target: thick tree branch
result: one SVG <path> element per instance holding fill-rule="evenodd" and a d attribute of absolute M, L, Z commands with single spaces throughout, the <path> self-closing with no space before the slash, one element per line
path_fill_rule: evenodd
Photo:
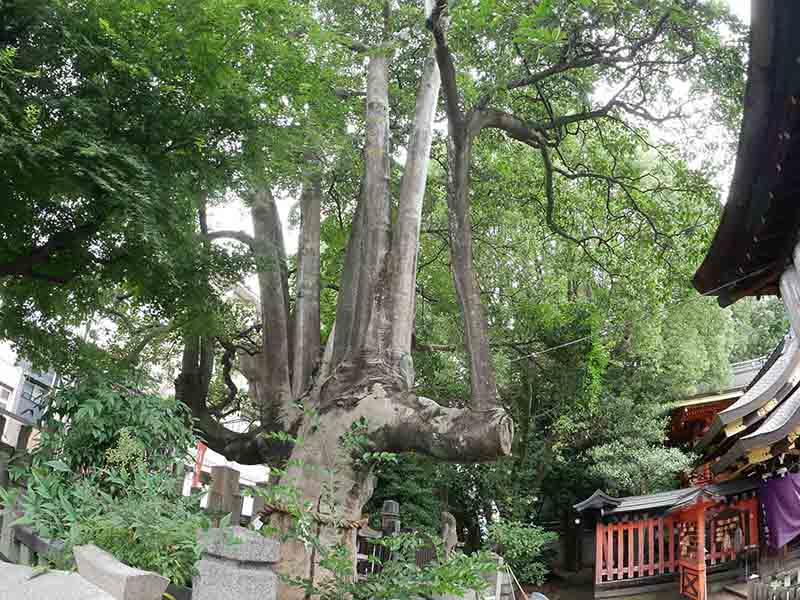
<path fill-rule="evenodd" d="M 388 424 L 378 430 L 372 437 L 383 451 L 394 452 L 420 452 L 444 461 L 472 463 L 492 461 L 499 457 L 510 455 L 514 429 L 512 418 L 501 408 L 482 411 L 444 407 L 429 399 L 410 394 L 395 403 L 394 416 Z"/>
<path fill-rule="evenodd" d="M 345 253 L 341 277 L 340 290 L 337 296 L 336 315 L 335 321 L 337 325 L 332 333 L 334 337 L 331 359 L 331 365 L 337 365 L 349 347 L 353 329 L 353 321 L 355 314 L 356 297 L 361 274 L 360 263 L 362 240 L 364 233 L 364 185 L 362 179 L 362 184 L 352 221 L 348 243 Z"/>
<path fill-rule="evenodd" d="M 233 431 L 227 428 L 218 421 L 209 409 L 207 402 L 209 387 L 213 370 L 213 340 L 191 335 L 185 337 L 181 371 L 175 382 L 176 397 L 189 408 L 196 425 L 204 440 L 211 449 L 222 454 L 227 458 L 245 464 L 269 464 L 277 466 L 284 462 L 292 450 L 292 444 L 272 438 L 268 433 L 283 430 L 282 425 L 275 422 L 262 423 L 259 428 L 243 433 Z"/>
<path fill-rule="evenodd" d="M 246 233 L 241 231 L 231 230 L 220 230 L 207 233 L 206 236 L 208 240 L 226 239 L 230 239 L 238 241 L 248 246 L 252 250 L 254 250 L 256 246 L 256 242 L 254 238 Z"/>
<path fill-rule="evenodd" d="M 266 388 L 260 392 L 262 421 L 275 410 L 285 410 L 291 403 L 290 355 L 288 285 L 288 278 L 281 223 L 276 205 L 270 190 L 262 189 L 250 194 L 251 210 L 254 228 L 261 310 L 262 336 L 262 351 L 260 355 L 263 378 L 260 383 Z"/>
<path fill-rule="evenodd" d="M 0 263 L 0 277 L 9 276 L 19 276 L 34 279 L 42 279 L 58 283 L 65 283 L 79 274 L 79 270 L 72 271 L 68 274 L 47 272 L 47 265 L 61 253 L 75 250 L 95 236 L 103 225 L 103 220 L 93 220 L 68 230 L 60 231 L 54 234 L 44 243 L 26 250 L 17 256 Z"/>
<path fill-rule="evenodd" d="M 292 384 L 293 397 L 297 398 L 309 387 L 312 373 L 319 358 L 320 346 L 320 273 L 321 181 L 318 173 L 312 173 L 304 185 L 301 200 L 301 222 L 298 252 L 298 271 L 296 283 L 296 299 L 295 303 Z"/>
<path fill-rule="evenodd" d="M 388 58 L 383 54 L 371 56 L 368 66 L 364 198 L 361 244 L 358 267 L 360 271 L 355 299 L 354 315 L 351 324 L 349 350 L 355 356 L 368 349 L 376 349 L 379 345 L 378 338 L 382 329 L 380 311 L 375 310 L 388 251 L 390 219 L 389 184 L 389 137 Z"/>
<path fill-rule="evenodd" d="M 416 102 L 414 125 L 409 140 L 406 164 L 401 182 L 397 219 L 393 234 L 392 246 L 391 319 L 391 350 L 398 356 L 410 351 L 415 311 L 415 287 L 422 208 L 426 185 L 433 131 L 433 122 L 440 84 L 439 70 L 435 58 L 429 57 L 425 63 Z"/>
<path fill-rule="evenodd" d="M 456 132 L 461 131 L 464 120 L 464 116 L 460 106 L 460 101 L 456 78 L 456 72 L 451 52 L 447 44 L 445 34 L 447 20 L 443 14 L 447 9 L 447 0 L 437 0 L 428 22 L 435 42 L 435 54 L 441 76 L 441 83 L 445 101 L 445 107 L 450 129 Z"/>
<path fill-rule="evenodd" d="M 497 392 L 494 372 L 488 342 L 488 325 L 472 264 L 472 229 L 470 215 L 469 186 L 472 143 L 474 137 L 472 122 L 477 116 L 473 111 L 468 118 L 464 116 L 461 109 L 452 54 L 446 43 L 443 13 L 447 7 L 447 0 L 437 0 L 429 21 L 435 43 L 435 54 L 440 71 L 448 123 L 448 188 L 447 195 L 449 236 L 454 283 L 465 324 L 465 344 L 470 360 L 471 407 L 484 410 L 497 405 Z"/>
<path fill-rule="evenodd" d="M 471 123 L 471 130 L 474 136 L 483 128 L 496 128 L 504 131 L 511 137 L 534 148 L 538 148 L 547 145 L 548 141 L 545 135 L 535 127 L 528 124 L 508 113 L 502 111 L 490 109 L 485 109 L 476 114 Z"/>

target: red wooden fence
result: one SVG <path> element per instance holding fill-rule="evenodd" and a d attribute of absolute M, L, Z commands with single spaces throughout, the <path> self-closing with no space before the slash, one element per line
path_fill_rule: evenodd
<path fill-rule="evenodd" d="M 598 522 L 596 529 L 595 577 L 598 584 L 644 577 L 676 573 L 678 560 L 677 523 L 673 516 L 660 517 L 607 523 Z M 745 521 L 743 529 L 745 546 L 758 545 L 757 498 L 751 498 L 720 507 L 721 509 L 734 508 L 741 511 Z M 714 520 L 712 518 L 709 533 L 707 564 L 713 565 L 736 559 L 735 551 L 724 552 L 715 542 Z"/>
<path fill-rule="evenodd" d="M 676 532 L 672 517 L 660 517 L 607 524 L 598 523 L 596 537 L 596 583 L 602 583 L 675 572 L 677 563 L 675 552 L 676 542 Z"/>

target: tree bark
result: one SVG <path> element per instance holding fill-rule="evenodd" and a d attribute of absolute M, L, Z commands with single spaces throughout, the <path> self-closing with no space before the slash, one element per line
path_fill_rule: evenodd
<path fill-rule="evenodd" d="M 392 247 L 392 260 L 391 305 L 392 314 L 391 351 L 397 357 L 410 352 L 415 312 L 415 286 L 422 208 L 427 180 L 427 175 L 433 130 L 433 121 L 441 81 L 437 64 L 434 57 L 430 55 L 425 64 L 416 103 L 414 126 L 409 139 L 406 162 L 400 188 L 397 219 L 393 234 Z"/>
<path fill-rule="evenodd" d="M 477 410 L 484 410 L 497 405 L 497 393 L 494 370 L 492 365 L 489 344 L 488 326 L 472 264 L 472 234 L 470 212 L 469 185 L 472 139 L 466 131 L 451 131 L 448 141 L 448 185 L 449 231 L 452 269 L 455 287 L 460 303 L 464 324 L 465 343 L 470 359 L 471 406 Z"/>
<path fill-rule="evenodd" d="M 298 251 L 298 267 L 294 321 L 294 357 L 292 373 L 292 395 L 297 398 L 310 386 L 312 373 L 319 359 L 320 345 L 320 251 L 321 183 L 318 175 L 314 173 L 304 187 L 301 199 L 301 222 L 300 241 Z"/>
<path fill-rule="evenodd" d="M 367 433 L 372 449 L 393 452 L 419 451 L 451 462 L 476 462 L 491 461 L 510 452 L 513 435 L 513 421 L 503 410 L 476 411 L 444 407 L 431 400 L 403 390 L 395 374 L 387 372 L 381 384 L 378 372 L 365 379 L 357 376 L 342 386 L 351 390 L 357 402 L 331 402 L 323 397 L 311 398 L 311 404 L 321 407 L 319 425 L 305 427 L 299 435 L 302 441 L 292 451 L 287 471 L 279 483 L 298 489 L 302 498 L 312 506 L 312 510 L 327 515 L 338 521 L 354 521 L 361 518 L 364 505 L 372 495 L 374 480 L 371 466 L 355 466 L 350 453 L 352 449 L 342 446 L 341 439 L 353 423 L 363 419 L 368 425 Z M 296 577 L 319 578 L 321 572 L 314 556 L 300 543 L 293 542 L 282 546 L 281 570 Z M 350 529 L 324 526 L 319 529 L 319 536 L 328 544 L 340 542 L 352 549 L 356 539 Z M 281 599 L 296 600 L 303 598 L 303 591 L 284 587 L 280 594 Z M 273 518 L 274 525 L 284 529 L 288 527 L 287 517 L 278 515 Z M 326 394 L 326 388 L 317 388 L 317 393 Z"/>
<path fill-rule="evenodd" d="M 462 115 L 451 121 L 450 188 L 448 199 L 454 278 L 466 325 L 466 344 L 471 357 L 472 409 L 445 407 L 413 393 L 414 377 L 408 361 L 412 339 L 419 230 L 432 135 L 432 124 L 440 83 L 441 61 L 427 60 L 418 94 L 406 168 L 401 184 L 397 222 L 390 256 L 388 56 L 382 51 L 370 56 L 367 77 L 365 173 L 344 262 L 335 322 L 315 380 L 308 386 L 319 352 L 319 182 L 305 189 L 302 201 L 303 214 L 294 329 L 295 353 L 290 348 L 286 267 L 277 209 L 268 190 L 253 194 L 254 248 L 261 263 L 258 271 L 263 328 L 263 349 L 256 357 L 240 356 L 240 364 L 262 413 L 260 430 L 238 435 L 210 422 L 204 402 L 196 402 L 196 415 L 212 443 L 237 460 L 260 453 L 263 461 L 289 465 L 280 485 L 293 486 L 316 513 L 350 521 L 361 518 L 363 506 L 372 494 L 372 468 L 353 453 L 421 451 L 443 460 L 458 462 L 488 461 L 510 453 L 514 427 L 510 417 L 497 407 L 494 375 L 488 353 L 488 331 L 473 271 L 468 191 L 471 138 Z M 320 578 L 319 557 L 299 543 L 283 544 L 280 570 L 295 577 Z M 317 532 L 323 543 L 340 541 L 354 549 L 355 531 L 324 525 Z M 364 427 L 369 449 L 343 448 L 342 439 L 355 423 Z M 291 448 L 266 442 L 262 433 L 283 430 L 300 438 Z M 302 393 L 304 406 L 317 414 L 313 419 L 290 409 L 289 401 Z M 282 589 L 280 597 L 287 600 L 304 598 L 303 590 Z M 179 380 L 182 397 L 188 398 L 189 373 Z M 453 67 L 450 61 L 444 86 L 455 84 Z M 285 530 L 288 516 L 275 515 L 274 522 Z M 200 362 L 190 355 L 184 370 Z"/>
<path fill-rule="evenodd" d="M 448 204 L 451 262 L 455 287 L 464 320 L 465 345 L 470 358 L 471 407 L 480 410 L 485 410 L 498 404 L 495 377 L 489 349 L 488 326 L 472 264 L 472 239 L 469 192 L 472 141 L 479 129 L 473 131 L 476 113 L 463 114 L 461 106 L 452 54 L 446 41 L 442 12 L 446 2 L 436 4 L 430 21 L 435 43 L 435 54 L 441 73 L 446 112 L 448 119 Z"/>
<path fill-rule="evenodd" d="M 390 216 L 389 181 L 388 60 L 383 52 L 370 57 L 368 68 L 367 89 L 365 167 L 365 191 L 363 199 L 363 232 L 360 250 L 360 271 L 349 350 L 353 358 L 364 351 L 380 351 L 379 334 L 381 328 L 380 311 L 374 310 L 379 301 L 389 243 Z"/>
<path fill-rule="evenodd" d="M 270 457 L 271 463 L 276 464 L 287 458 L 291 450 L 291 445 L 249 432 L 241 433 L 230 430 L 213 418 L 208 409 L 207 402 L 209 386 L 213 372 L 213 340 L 194 335 L 189 335 L 184 337 L 181 371 L 175 382 L 176 398 L 189 408 L 197 428 L 202 434 L 203 439 L 211 449 L 223 455 L 227 458 L 245 464 L 263 464 L 265 457 Z M 265 432 L 268 428 L 262 428 L 259 433 Z"/>
<path fill-rule="evenodd" d="M 255 236 L 262 325 L 262 350 L 260 354 L 264 374 L 261 382 L 265 387 L 260 406 L 263 422 L 273 422 L 290 404 L 292 398 L 289 365 L 290 353 L 288 299 L 288 278 L 282 230 L 280 220 L 274 199 L 269 189 L 261 189 L 251 195 L 251 210 Z"/>
<path fill-rule="evenodd" d="M 364 228 L 364 185 L 362 181 L 362 187 L 353 217 L 349 239 L 345 255 L 336 309 L 336 328 L 331 333 L 334 337 L 333 348 L 330 363 L 331 367 L 338 365 L 351 343 L 355 313 L 357 292 L 359 288 L 361 247 Z"/>

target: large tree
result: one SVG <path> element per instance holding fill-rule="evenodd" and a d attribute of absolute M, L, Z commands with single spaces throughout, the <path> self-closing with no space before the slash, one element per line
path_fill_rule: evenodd
<path fill-rule="evenodd" d="M 244 433 L 233 432 L 214 419 L 207 401 L 214 352 L 212 339 L 200 336 L 187 336 L 176 393 L 192 410 L 211 447 L 242 463 L 289 464 L 284 480 L 298 486 L 315 511 L 355 521 L 372 492 L 373 478 L 370 468 L 351 461 L 341 462 L 340 447 L 343 437 L 358 423 L 371 451 L 394 452 L 419 451 L 447 461 L 486 461 L 510 453 L 514 424 L 499 404 L 487 345 L 485 316 L 479 300 L 462 298 L 462 313 L 479 328 L 466 337 L 473 393 L 463 408 L 447 407 L 415 393 L 411 346 L 414 323 L 415 287 L 421 211 L 426 184 L 434 117 L 440 82 L 438 67 L 432 55 L 424 61 L 394 220 L 390 190 L 389 101 L 391 6 L 384 5 L 381 32 L 373 47 L 356 46 L 367 53 L 366 100 L 363 180 L 344 259 L 334 324 L 324 351 L 320 352 L 320 227 L 321 185 L 311 154 L 301 199 L 301 228 L 294 309 L 290 311 L 288 276 L 281 224 L 270 184 L 252 188 L 247 199 L 251 207 L 254 234 L 207 231 L 208 239 L 233 237 L 251 247 L 258 263 L 262 343 L 260 351 L 243 359 L 242 370 L 248 379 L 250 396 L 259 413 L 258 426 Z M 283 569 L 297 576 L 313 576 L 315 557 L 300 544 L 283 548 Z M 475 286 L 470 257 L 454 249 L 456 281 Z M 342 534 L 331 527 L 322 538 L 352 540 L 349 530 Z M 336 471 L 334 490 L 325 487 L 331 471 Z M 320 418 L 309 424 L 309 410 L 299 410 L 298 401 Z M 454 241 L 470 235 L 455 228 Z M 302 439 L 302 443 L 287 442 L 286 433 Z"/>
<path fill-rule="evenodd" d="M 41 282 L 69 287 L 54 296 L 66 305 L 74 282 L 121 287 L 123 300 L 92 294 L 87 304 L 148 320 L 136 347 L 166 331 L 185 333 L 177 396 L 190 407 L 210 446 L 236 461 L 289 467 L 283 482 L 295 482 L 314 511 L 356 520 L 372 490 L 372 473 L 365 461 L 341 459 L 340 445 L 355 436 L 369 453 L 416 451 L 455 462 L 489 461 L 510 451 L 514 427 L 501 404 L 485 303 L 503 304 L 497 327 L 516 335 L 513 303 L 504 293 L 529 277 L 522 265 L 480 275 L 474 265 L 473 204 L 530 203 L 552 237 L 531 242 L 529 269 L 549 260 L 555 239 L 572 245 L 586 262 L 567 284 L 572 293 L 596 286 L 634 285 L 640 275 L 653 287 L 660 281 L 649 264 L 622 280 L 619 267 L 646 238 L 667 258 L 702 224 L 685 202 L 689 188 L 705 203 L 713 196 L 706 178 L 651 148 L 645 125 L 683 117 L 669 106 L 672 80 L 723 80 L 737 64 L 714 30 L 727 17 L 714 3 L 649 0 L 613 4 L 603 0 L 498 3 L 490 0 L 452 5 L 437 1 L 426 23 L 416 3 L 370 1 L 305 3 L 226 2 L 176 6 L 170 2 L 95 3 L 88 15 L 62 2 L 60 14 L 85 43 L 71 51 L 96 60 L 73 62 L 67 54 L 51 58 L 82 84 L 65 95 L 92 107 L 75 126 L 146 159 L 150 204 L 142 204 L 148 227 L 137 226 L 136 199 L 117 194 L 102 213 L 110 220 L 64 247 L 59 233 L 80 226 L 82 201 L 102 209 L 107 193 L 93 185 L 94 170 L 71 179 L 81 186 L 64 197 L 41 156 L 11 184 L 15 206 L 28 210 L 31 234 L 2 250 L 4 306 L 17 306 L 20 323 L 55 323 L 64 308 L 52 302 Z M 447 200 L 442 228 L 431 235 L 449 256 L 462 351 L 446 362 L 452 375 L 465 383 L 462 396 L 430 399 L 419 393 L 412 356 L 417 302 L 428 302 L 418 280 L 418 250 L 426 189 L 431 183 Z M 260 323 L 221 331 L 212 292 L 227 280 L 215 273 L 224 239 L 232 239 L 253 258 L 258 278 Z M 28 85 L 24 97 L 11 97 L 13 139 L 37 151 L 69 123 L 58 110 L 64 95 Z M 210 229 L 206 206 L 232 188 L 239 191 L 252 212 L 252 233 Z M 295 261 L 287 260 L 275 197 L 300 188 L 300 243 Z M 441 169 L 428 177 L 440 85 L 448 126 Z M 300 576 L 313 575 L 315 559 L 299 547 L 286 547 L 287 571 Z M 226 428 L 223 417 L 237 410 L 248 413 L 252 425 L 244 432 Z M 512 224 L 482 225 L 488 243 L 503 242 Z M 249 385 L 246 401 L 236 390 L 230 373 L 236 360 Z M 31 75 L 23 68 L 0 71 L 8 89 Z M 36 122 L 25 108 L 26 103 L 56 106 Z M 180 206 L 179 228 L 158 217 Z M 123 172 L 121 192 L 144 185 Z M 35 229 L 33 215 L 68 215 L 41 221 L 47 230 Z M 112 81 L 109 94 L 97 94 L 97 81 Z M 364 118 L 330 106 L 359 106 Z M 36 44 L 26 34 L 15 39 L 20 49 Z M 151 74 L 163 57 L 173 71 Z M 192 51 L 186 61 L 179 48 L 190 41 Z M 343 535 L 332 528 L 322 531 L 327 540 Z M 403 152 L 392 150 L 391 139 L 402 139 Z M 337 232 L 321 244 L 325 227 Z M 219 397 L 220 378 L 229 391 Z M 513 338 L 504 347 L 521 347 Z"/>

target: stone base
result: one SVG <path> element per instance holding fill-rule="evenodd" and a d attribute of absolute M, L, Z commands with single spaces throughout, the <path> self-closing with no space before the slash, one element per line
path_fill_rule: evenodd
<path fill-rule="evenodd" d="M 195 566 L 197 573 L 193 579 L 192 600 L 277 600 L 279 580 L 272 567 L 280 558 L 280 544 L 276 540 L 267 538 L 256 532 L 239 527 L 232 527 L 223 529 L 212 529 L 201 534 L 199 540 L 203 550 L 202 558 Z"/>
<path fill-rule="evenodd" d="M 257 564 L 237 563 L 233 561 L 208 556 L 195 564 L 197 573 L 193 579 L 193 586 L 192 600 L 228 600 L 234 598 L 245 600 L 277 600 L 278 578 L 268 564 Z"/>

